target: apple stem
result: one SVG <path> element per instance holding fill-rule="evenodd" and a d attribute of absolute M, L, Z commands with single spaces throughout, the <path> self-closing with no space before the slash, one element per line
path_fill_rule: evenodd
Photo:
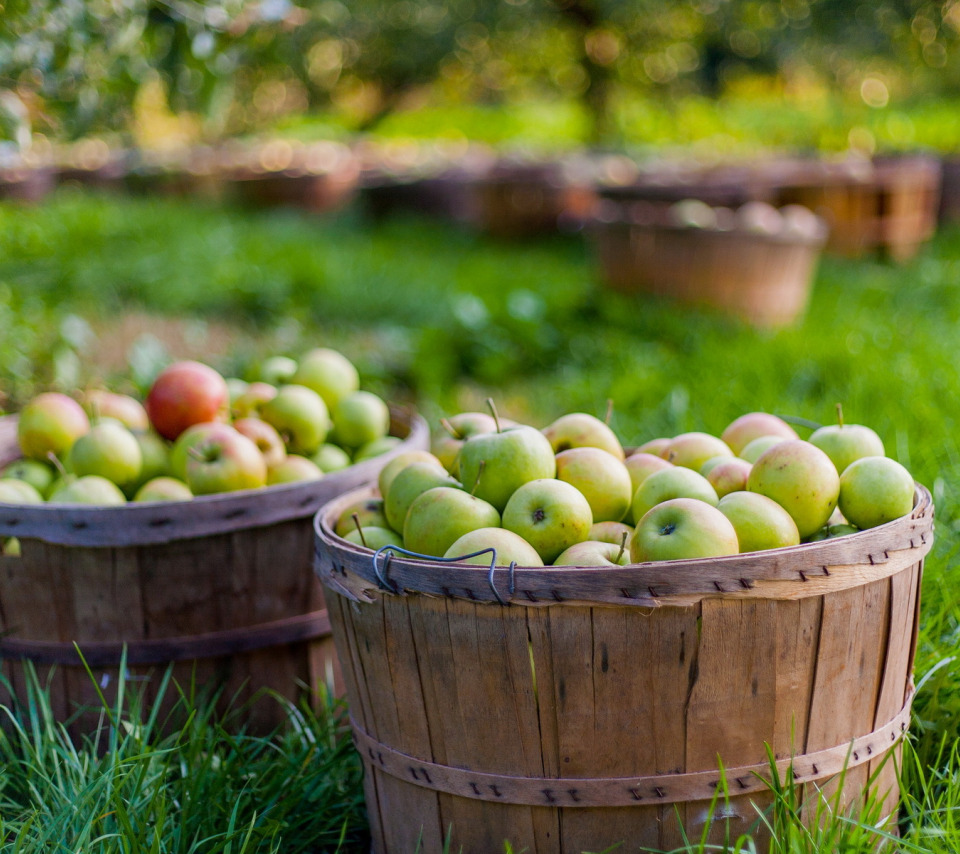
<path fill-rule="evenodd" d="M 612 418 L 613 412 L 613 398 L 608 398 L 606 402 L 606 412 L 604 422 L 609 428 Z"/>
<path fill-rule="evenodd" d="M 843 417 L 842 404 L 838 402 L 836 405 L 838 425 L 842 428 L 844 424 Z"/>
<path fill-rule="evenodd" d="M 617 555 L 616 562 L 618 565 L 625 551 L 627 542 L 629 536 L 628 532 L 624 532 L 621 537 L 620 549 Z"/>
<path fill-rule="evenodd" d="M 483 473 L 485 468 L 486 462 L 485 460 L 480 460 L 478 468 L 477 476 L 470 494 L 471 494 L 471 497 L 475 497 L 475 493 L 478 487 Z"/>
<path fill-rule="evenodd" d="M 49 451 L 47 454 L 48 459 L 57 471 L 60 476 L 65 477 L 67 473 L 65 468 L 59 459 L 53 451 Z"/>
<path fill-rule="evenodd" d="M 463 434 L 459 431 L 445 418 L 441 418 L 439 423 L 454 439 L 461 440 L 464 438 Z"/>
<path fill-rule="evenodd" d="M 498 433 L 502 432 L 498 412 L 495 404 L 492 398 L 487 398 L 486 402 L 490 410 L 496 426 L 496 432 Z"/>
<path fill-rule="evenodd" d="M 358 531 L 362 543 L 365 548 L 368 548 L 366 540 L 363 532 L 358 513 L 354 512 L 351 517 L 353 520 Z"/>

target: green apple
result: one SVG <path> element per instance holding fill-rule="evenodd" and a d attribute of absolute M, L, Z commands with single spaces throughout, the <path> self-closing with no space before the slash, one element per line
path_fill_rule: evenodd
<path fill-rule="evenodd" d="M 562 552 L 553 562 L 553 566 L 579 566 L 586 567 L 621 566 L 628 565 L 630 561 L 630 553 L 624 544 L 617 545 L 599 541 L 587 540 L 573 545 Z"/>
<path fill-rule="evenodd" d="M 388 406 L 379 396 L 367 391 L 355 391 L 340 398 L 331 410 L 333 425 L 332 433 L 336 443 L 346 448 L 357 449 L 387 435 L 390 424 L 390 416 Z"/>
<path fill-rule="evenodd" d="M 122 489 L 137 482 L 142 469 L 142 454 L 139 443 L 133 433 L 119 422 L 111 420 L 104 420 L 93 425 L 89 431 L 77 439 L 69 451 L 70 468 L 77 476 L 99 475 L 113 482 Z"/>
<path fill-rule="evenodd" d="M 384 498 L 384 511 L 389 527 L 402 532 L 407 513 L 414 500 L 422 493 L 430 489 L 441 486 L 460 488 L 459 482 L 444 470 L 429 462 L 414 462 L 402 469 L 394 478 Z"/>
<path fill-rule="evenodd" d="M 672 440 L 669 438 L 661 437 L 649 440 L 634 449 L 634 453 L 646 453 L 662 457 L 663 452 L 666 450 Z"/>
<path fill-rule="evenodd" d="M 365 529 L 369 527 L 378 527 L 390 529 L 384 510 L 384 502 L 382 498 L 371 497 L 354 501 L 341 512 L 335 525 L 335 533 L 343 538 L 350 530 L 355 530 L 358 524 Z M 398 533 L 397 544 L 402 539 Z"/>
<path fill-rule="evenodd" d="M 186 482 L 195 496 L 259 488 L 266 485 L 267 467 L 262 455 L 254 442 L 228 425 L 222 424 L 201 438 L 198 443 L 192 446 L 187 456 L 186 471 Z"/>
<path fill-rule="evenodd" d="M 42 495 L 46 495 L 57 476 L 56 469 L 48 463 L 21 457 L 0 470 L 0 478 L 21 480 L 30 484 Z"/>
<path fill-rule="evenodd" d="M 569 449 L 584 447 L 600 448 L 622 461 L 625 455 L 621 442 L 611 428 L 603 421 L 588 413 L 577 412 L 564 414 L 542 430 L 557 454 Z"/>
<path fill-rule="evenodd" d="M 184 501 L 189 500 L 193 497 L 193 493 L 184 481 L 168 476 L 159 476 L 146 481 L 136 492 L 132 500 L 137 503 L 150 502 Z"/>
<path fill-rule="evenodd" d="M 735 457 L 730 457 L 714 467 L 706 474 L 706 478 L 714 488 L 719 498 L 734 492 L 746 490 L 748 479 L 752 464 L 742 459 Z"/>
<path fill-rule="evenodd" d="M 661 454 L 663 458 L 677 466 L 685 467 L 698 472 L 705 462 L 715 456 L 734 456 L 732 450 L 719 438 L 707 433 L 694 431 L 680 434 L 674 437 Z"/>
<path fill-rule="evenodd" d="M 491 415 L 481 412 L 463 412 L 441 420 L 442 429 L 434 433 L 431 439 L 431 451 L 442 463 L 448 472 L 456 476 L 459 472 L 458 454 L 465 440 L 469 437 L 483 433 L 492 433 L 497 431 L 497 422 Z"/>
<path fill-rule="evenodd" d="M 233 422 L 233 428 L 252 441 L 253 441 L 263 456 L 268 469 L 279 466 L 287 456 L 287 450 L 282 437 L 275 427 L 259 418 L 253 417 L 244 417 Z"/>
<path fill-rule="evenodd" d="M 774 446 L 788 440 L 784 437 L 777 435 L 763 435 L 755 438 L 749 441 L 741 450 L 738 457 L 752 464 L 765 452 Z"/>
<path fill-rule="evenodd" d="M 102 389 L 89 389 L 84 394 L 81 402 L 90 419 L 95 422 L 103 418 L 114 418 L 132 431 L 140 431 L 149 429 L 150 423 L 144 406 L 136 399 L 131 396 Z"/>
<path fill-rule="evenodd" d="M 645 452 L 635 452 L 626 457 L 625 465 L 631 477 L 632 490 L 634 494 L 644 479 L 655 471 L 670 468 L 673 464 L 665 460 L 657 454 Z"/>
<path fill-rule="evenodd" d="M 187 428 L 174 442 L 170 450 L 169 459 L 169 474 L 176 478 L 185 482 L 186 478 L 186 466 L 190 449 L 200 442 L 203 437 L 216 430 L 220 422 L 204 422 Z"/>
<path fill-rule="evenodd" d="M 298 369 L 298 363 L 290 357 L 279 355 L 275 355 L 264 359 L 259 368 L 256 381 L 275 386 L 291 382 Z"/>
<path fill-rule="evenodd" d="M 378 475 L 378 487 L 381 495 L 386 495 L 395 476 L 408 465 L 414 462 L 426 462 L 434 464 L 438 468 L 446 470 L 441 461 L 434 455 L 427 451 L 415 449 L 402 452 L 385 464 Z"/>
<path fill-rule="evenodd" d="M 853 424 L 845 424 L 842 419 L 842 412 L 838 410 L 839 424 L 821 426 L 810 435 L 809 441 L 821 449 L 832 460 L 840 475 L 854 461 L 864 457 L 885 455 L 884 445 L 877 433 L 865 425 Z"/>
<path fill-rule="evenodd" d="M 913 507 L 915 485 L 912 475 L 903 465 L 892 459 L 878 455 L 863 457 L 849 464 L 840 477 L 839 506 L 845 518 L 853 525 L 861 529 L 871 528 L 897 519 L 910 513 Z"/>
<path fill-rule="evenodd" d="M 285 456 L 282 460 L 267 468 L 267 485 L 274 485 L 306 481 L 320 480 L 324 475 L 323 471 L 311 460 L 303 456 L 291 454 Z"/>
<path fill-rule="evenodd" d="M 332 411 L 340 400 L 359 389 L 360 383 L 358 371 L 351 361 L 338 351 L 328 348 L 315 348 L 302 356 L 297 368 L 290 381 L 310 388 L 322 397 L 328 408 Z"/>
<path fill-rule="evenodd" d="M 390 529 L 377 526 L 368 526 L 347 531 L 343 538 L 350 542 L 375 551 L 385 546 L 391 545 L 401 547 L 402 543 L 401 535 Z"/>
<path fill-rule="evenodd" d="M 736 531 L 741 553 L 758 551 L 796 545 L 800 544 L 800 536 L 795 523 L 790 515 L 776 502 L 761 494 L 743 491 L 732 492 L 721 498 L 717 507 L 732 523 Z"/>
<path fill-rule="evenodd" d="M 315 463 L 326 473 L 330 473 L 342 470 L 350 466 L 352 463 L 350 456 L 345 450 L 334 444 L 328 443 L 323 443 L 317 451 L 309 457 Z"/>
<path fill-rule="evenodd" d="M 728 445 L 735 455 L 739 456 L 748 443 L 759 437 L 776 435 L 786 439 L 795 439 L 799 438 L 792 426 L 777 416 L 763 412 L 752 412 L 740 416 L 728 425 L 721 434 L 721 439 Z"/>
<path fill-rule="evenodd" d="M 386 435 L 374 440 L 357 448 L 353 457 L 353 462 L 361 462 L 368 459 L 372 459 L 377 457 L 392 450 L 400 445 L 403 441 L 398 437 Z"/>
<path fill-rule="evenodd" d="M 48 500 L 52 504 L 85 504 L 103 506 L 117 506 L 126 504 L 126 499 L 119 487 L 111 481 L 98 475 L 89 475 L 62 482 L 61 486 L 54 491 Z"/>
<path fill-rule="evenodd" d="M 250 385 L 247 381 L 237 377 L 225 377 L 225 381 L 227 385 L 228 393 L 228 399 L 231 405 L 235 402 L 235 400 L 247 391 Z"/>
<path fill-rule="evenodd" d="M 133 486 L 134 491 L 148 481 L 154 478 L 169 475 L 171 471 L 171 446 L 153 430 L 137 431 L 133 434 L 140 448 L 141 454 L 141 465 L 140 474 Z"/>
<path fill-rule="evenodd" d="M 632 500 L 632 517 L 639 520 L 654 506 L 667 500 L 681 497 L 697 499 L 715 506 L 720 500 L 710 482 L 697 472 L 685 467 L 675 466 L 674 467 L 652 473 L 641 484 Z"/>
<path fill-rule="evenodd" d="M 618 522 L 606 521 L 608 522 L 597 522 L 592 525 L 588 535 L 588 540 L 610 543 L 618 546 L 624 542 L 628 542 L 634 531 L 633 526 Z"/>
<path fill-rule="evenodd" d="M 277 387 L 268 383 L 260 381 L 254 381 L 248 385 L 244 392 L 231 400 L 230 406 L 233 417 L 237 419 L 253 416 L 259 417 L 262 406 L 268 401 L 274 398 L 278 391 Z"/>
<path fill-rule="evenodd" d="M 0 478 L 0 504 L 36 504 L 43 503 L 43 496 L 36 488 L 26 481 L 12 478 Z"/>
<path fill-rule="evenodd" d="M 593 522 L 592 513 L 589 503 L 580 491 L 570 484 L 547 476 L 524 483 L 512 493 L 503 511 L 502 526 L 521 536 L 534 547 L 545 564 L 550 564 L 565 550 L 576 543 L 586 540 Z"/>
<path fill-rule="evenodd" d="M 284 439 L 288 451 L 308 456 L 316 452 L 324 442 L 330 430 L 330 420 L 327 407 L 322 397 L 316 391 L 301 385 L 291 384 L 280 387 L 274 397 L 261 406 L 261 417 L 275 428 Z"/>
<path fill-rule="evenodd" d="M 89 418 L 81 405 L 69 396 L 58 392 L 45 392 L 31 399 L 20 412 L 17 427 L 18 442 L 23 455 L 28 458 L 45 461 L 52 455 L 59 458 L 64 456 L 77 439 L 90 429 Z"/>
<path fill-rule="evenodd" d="M 630 544 L 631 562 L 663 561 L 724 556 L 738 554 L 739 546 L 735 529 L 729 519 L 714 506 L 698 499 L 681 497 L 665 501 L 651 508 L 639 521 Z"/>
<path fill-rule="evenodd" d="M 422 554 L 442 557 L 450 546 L 464 534 L 479 528 L 500 526 L 500 514 L 493 505 L 458 488 L 441 486 L 430 489 L 422 493 L 411 503 L 405 518 L 403 529 L 403 542 L 406 549 Z"/>
<path fill-rule="evenodd" d="M 525 483 L 536 480 L 556 477 L 556 461 L 554 451 L 549 441 L 541 431 L 527 425 L 517 425 L 498 432 L 478 434 L 467 438 L 459 453 L 459 479 L 467 491 L 489 502 L 502 512 L 513 493 Z"/>
<path fill-rule="evenodd" d="M 719 455 L 710 458 L 703 463 L 699 469 L 699 473 L 706 477 L 707 477 L 712 470 L 719 465 L 730 460 L 732 458 L 728 455 Z"/>
<path fill-rule="evenodd" d="M 826 525 L 813 534 L 806 538 L 803 542 L 815 542 L 832 539 L 850 534 L 859 532 L 860 529 L 847 523 L 841 523 Z"/>
<path fill-rule="evenodd" d="M 491 548 L 495 550 L 495 566 L 508 566 L 512 563 L 524 567 L 540 567 L 544 564 L 534 547 L 516 533 L 500 527 L 489 527 L 474 530 L 463 535 L 451 545 L 443 556 L 445 558 L 454 558 Z M 465 559 L 463 563 L 478 565 L 491 565 L 491 555 L 485 554 Z"/>
<path fill-rule="evenodd" d="M 801 538 L 809 536 L 826 523 L 836 507 L 840 488 L 840 479 L 835 467 L 827 455 L 817 447 L 804 440 L 786 440 L 775 445 L 762 454 L 753 465 L 748 480 L 748 490 L 765 495 L 780 504 L 791 516 L 796 524 Z"/>
<path fill-rule="evenodd" d="M 606 451 L 594 446 L 581 446 L 562 451 L 556 455 L 557 479 L 573 485 L 585 496 L 591 507 L 594 522 L 620 521 L 630 509 L 633 492 L 630 474 L 622 460 Z"/>
<path fill-rule="evenodd" d="M 20 539 L 13 537 L 7 538 L 0 538 L 0 555 L 7 557 L 19 557 L 23 554 Z"/>

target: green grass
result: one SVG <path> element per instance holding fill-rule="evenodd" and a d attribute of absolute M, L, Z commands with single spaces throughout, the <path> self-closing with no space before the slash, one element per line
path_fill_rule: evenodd
<path fill-rule="evenodd" d="M 243 333 L 220 367 L 241 374 L 269 351 L 297 352 L 312 344 L 331 343 L 356 359 L 368 385 L 392 397 L 414 400 L 429 417 L 481 405 L 487 394 L 495 397 L 503 414 L 541 425 L 563 412 L 580 409 L 602 414 L 609 397 L 615 404 L 613 425 L 627 444 L 696 428 L 716 433 L 743 411 L 762 409 L 822 422 L 833 420 L 835 403 L 842 402 L 847 421 L 870 424 L 885 439 L 887 449 L 935 493 L 938 531 L 924 581 L 916 676 L 924 680 L 916 699 L 912 744 L 904 756 L 903 851 L 960 851 L 960 666 L 955 658 L 960 638 L 960 606 L 953 568 L 960 550 L 960 366 L 955 352 L 960 316 L 960 231 L 947 229 L 917 259 L 901 267 L 874 260 L 822 259 L 807 317 L 791 329 L 762 332 L 708 312 L 688 310 L 668 302 L 610 294 L 597 285 L 591 249 L 577 234 L 524 244 L 497 243 L 450 225 L 400 217 L 372 227 L 356 210 L 336 218 L 316 218 L 151 200 L 116 200 L 63 193 L 39 208 L 0 206 L 0 390 L 14 406 L 34 389 L 57 379 L 68 385 L 84 379 L 102 341 L 86 341 L 86 319 L 99 328 L 118 312 L 133 308 L 235 324 Z M 173 766 L 172 744 L 103 766 L 75 760 L 61 744 L 56 760 L 85 768 L 76 785 L 108 806 L 137 776 Z M 251 817 L 224 809 L 210 834 L 235 834 L 237 851 L 299 850 L 284 821 L 241 850 Z M 793 823 L 788 791 L 779 814 L 782 846 L 770 854 L 859 849 L 862 842 L 810 839 Z M 275 746 L 242 741 L 264 762 L 287 760 Z M 197 757 L 214 749 L 194 730 L 181 745 Z M 7 839 L 30 832 L 0 808 Z M 860 822 L 832 829 L 863 837 L 869 815 Z M 178 799 L 167 791 L 155 803 L 169 811 Z M 17 789 L 3 786 L 0 799 Z"/>

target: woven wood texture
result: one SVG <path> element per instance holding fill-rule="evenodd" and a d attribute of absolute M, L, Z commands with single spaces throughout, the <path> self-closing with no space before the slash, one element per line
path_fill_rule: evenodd
<path fill-rule="evenodd" d="M 612 571 L 517 568 L 512 604 L 500 605 L 487 583 L 488 569 L 393 558 L 385 579 L 403 593 L 379 589 L 370 551 L 354 550 L 330 532 L 330 523 L 346 495 L 317 514 L 317 572 L 326 585 L 331 621 L 366 770 L 365 791 L 377 854 L 423 850 L 439 850 L 451 826 L 453 848 L 470 854 L 500 850 L 507 838 L 516 850 L 571 854 L 623 844 L 622 851 L 680 846 L 682 825 L 695 838 L 712 819 L 712 840 L 752 830 L 763 840 L 756 813 L 771 802 L 764 789 L 740 792 L 736 780 L 728 780 L 729 796 L 712 807 L 699 788 L 659 799 L 656 785 L 635 803 L 596 805 L 597 788 L 635 778 L 717 780 L 719 764 L 735 770 L 765 764 L 767 743 L 779 761 L 795 756 L 805 794 L 813 796 L 815 784 L 831 792 L 836 765 L 819 765 L 816 757 L 856 751 L 840 797 L 852 804 L 870 788 L 893 814 L 898 794 L 894 762 L 909 701 L 923 559 L 933 541 L 930 494 L 918 486 L 915 512 L 906 518 L 850 537 L 774 552 L 675 564 L 681 578 L 669 588 L 670 564 L 644 564 Z M 643 599 L 611 596 L 624 579 L 633 591 L 655 578 L 665 589 Z M 550 586 L 532 602 L 521 593 L 554 575 Z M 753 586 L 716 587 L 714 579 L 750 579 Z M 492 783 L 492 798 L 478 797 L 469 786 Z M 507 570 L 496 570 L 500 594 L 508 590 Z M 520 780 L 516 797 L 495 781 Z M 447 594 L 433 591 L 444 572 Z"/>
<path fill-rule="evenodd" d="M 394 451 L 314 482 L 227 495 L 200 497 L 189 502 L 112 508 L 0 505 L 0 536 L 17 535 L 21 544 L 21 557 L 0 557 L 0 666 L 16 697 L 24 696 L 25 659 L 33 659 L 42 681 L 50 680 L 52 702 L 58 719 L 66 720 L 79 705 L 97 704 L 95 689 L 72 647 L 76 642 L 109 700 L 115 693 L 120 652 L 126 645 L 130 677 L 146 686 L 148 701 L 168 664 L 182 685 L 221 691 L 224 701 L 239 707 L 267 689 L 295 702 L 305 691 L 316 699 L 320 685 L 343 691 L 321 586 L 312 571 L 313 545 L 312 516 L 323 502 L 375 478 L 384 463 L 402 450 L 428 447 L 428 428 L 421 417 L 396 408 L 391 431 L 404 440 Z M 268 731 L 287 717 L 281 703 L 265 697 L 251 703 L 241 719 L 257 731 Z M 14 419 L 0 419 L 0 459 L 16 457 Z M 79 734 L 96 716 L 84 716 L 73 727 Z M 6 690 L 0 689 L 0 701 L 9 702 Z M 165 525 L 150 524 L 162 516 Z"/>

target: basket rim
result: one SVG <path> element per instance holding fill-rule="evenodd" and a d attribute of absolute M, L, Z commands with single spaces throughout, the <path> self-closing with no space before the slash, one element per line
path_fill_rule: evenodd
<path fill-rule="evenodd" d="M 103 547 L 153 545 L 312 517 L 319 507 L 353 486 L 372 481 L 384 464 L 401 453 L 422 445 L 429 440 L 429 428 L 425 419 L 412 408 L 390 404 L 391 434 L 402 440 L 400 444 L 386 452 L 315 480 L 198 496 L 186 501 L 128 503 L 121 506 L 97 506 L 49 503 L 39 504 L 0 504 L 0 537 L 36 538 L 49 543 Z"/>
<path fill-rule="evenodd" d="M 610 567 L 506 567 L 435 561 L 395 554 L 376 562 L 377 553 L 338 537 L 333 528 L 340 509 L 359 499 L 379 494 L 370 486 L 354 490 L 326 503 L 313 518 L 316 554 L 315 570 L 323 582 L 359 601 L 371 601 L 371 593 L 403 595 L 417 593 L 504 604 L 509 600 L 526 605 L 549 605 L 576 602 L 651 606 L 686 603 L 710 596 L 801 598 L 862 583 L 866 577 L 883 578 L 923 560 L 933 544 L 933 500 L 928 488 L 916 482 L 913 511 L 907 515 L 887 523 L 838 538 L 768 550 L 719 557 L 650 562 Z"/>

